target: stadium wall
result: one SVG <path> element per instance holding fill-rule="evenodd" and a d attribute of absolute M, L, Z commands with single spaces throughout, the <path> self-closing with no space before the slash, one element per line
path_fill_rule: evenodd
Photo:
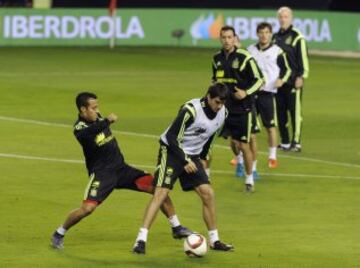
<path fill-rule="evenodd" d="M 275 32 L 279 28 L 275 10 L 227 10 L 205 9 L 119 9 L 115 19 L 110 17 L 107 9 L 48 9 L 44 10 L 28 9 L 5 9 L 0 9 L 0 46 L 106 46 L 114 34 L 117 46 L 175 46 L 198 47 L 218 47 L 218 34 L 221 27 L 226 24 L 233 26 L 245 46 L 256 41 L 256 26 L 259 22 L 266 21 L 272 23 Z M 360 52 L 360 15 L 355 13 L 302 11 L 295 11 L 294 25 L 303 33 L 309 44 L 309 49 L 318 50 L 345 51 Z"/>

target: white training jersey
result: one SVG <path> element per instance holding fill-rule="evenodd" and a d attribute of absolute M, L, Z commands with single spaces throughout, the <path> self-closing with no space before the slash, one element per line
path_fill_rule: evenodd
<path fill-rule="evenodd" d="M 186 103 L 188 104 L 192 104 L 194 108 L 195 112 L 194 117 L 194 122 L 188 127 L 184 131 L 183 139 L 179 141 L 180 144 L 183 150 L 186 155 L 199 155 L 202 151 L 204 146 L 209 139 L 215 132 L 221 128 L 224 123 L 226 116 L 226 111 L 225 106 L 222 107 L 214 119 L 209 119 L 206 115 L 202 107 L 200 99 L 193 99 Z M 167 128 L 165 132 L 161 135 L 161 141 L 168 145 L 166 137 L 167 132 L 169 128 Z"/>
<path fill-rule="evenodd" d="M 275 86 L 275 82 L 279 77 L 280 73 L 280 69 L 277 63 L 278 56 L 283 52 L 281 48 L 275 44 L 269 45 L 271 46 L 264 50 L 260 49 L 257 45 L 253 44 L 248 47 L 248 50 L 255 59 L 265 78 L 265 84 L 259 89 L 268 92 L 276 93 L 277 89 Z"/>

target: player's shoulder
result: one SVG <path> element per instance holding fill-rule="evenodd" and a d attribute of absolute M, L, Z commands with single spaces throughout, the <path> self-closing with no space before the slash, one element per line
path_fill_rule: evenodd
<path fill-rule="evenodd" d="M 74 131 L 79 131 L 83 129 L 88 127 L 88 124 L 83 120 L 79 118 L 74 124 L 73 127 Z"/>
<path fill-rule="evenodd" d="M 292 46 L 296 46 L 300 39 L 301 40 L 305 40 L 305 38 L 303 34 L 296 28 L 292 27 L 291 31 L 293 38 Z"/>
<path fill-rule="evenodd" d="M 295 27 L 292 27 L 291 31 L 294 36 L 297 37 L 304 38 L 304 36 L 301 32 L 300 30 Z"/>
<path fill-rule="evenodd" d="M 284 53 L 284 51 L 281 47 L 274 43 L 272 43 L 270 49 L 272 53 L 276 53 L 278 55 L 282 55 L 280 54 Z"/>
<path fill-rule="evenodd" d="M 228 109 L 224 106 L 226 105 L 223 105 L 219 112 L 223 115 L 224 119 L 227 118 L 228 114 Z"/>
<path fill-rule="evenodd" d="M 214 53 L 213 58 L 216 58 L 221 57 L 222 53 L 222 50 L 218 50 L 218 51 Z"/>
<path fill-rule="evenodd" d="M 279 32 L 279 31 L 275 32 L 272 34 L 272 40 L 274 40 L 277 36 L 278 38 Z"/>
<path fill-rule="evenodd" d="M 251 53 L 252 52 L 258 50 L 256 44 L 252 44 L 247 47 L 247 51 Z"/>
<path fill-rule="evenodd" d="M 196 106 L 201 105 L 200 103 L 200 99 L 193 99 L 188 101 L 181 106 L 181 110 L 184 112 L 189 112 L 195 119 L 196 115 Z"/>
<path fill-rule="evenodd" d="M 246 49 L 242 48 L 238 48 L 236 51 L 236 53 L 238 56 L 242 56 L 246 58 L 248 57 L 252 57 L 251 56 L 250 52 Z"/>

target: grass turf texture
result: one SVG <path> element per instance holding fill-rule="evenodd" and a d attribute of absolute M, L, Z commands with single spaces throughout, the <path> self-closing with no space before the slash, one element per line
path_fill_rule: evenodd
<path fill-rule="evenodd" d="M 359 93 L 357 89 L 360 79 L 360 61 L 332 58 L 310 57 L 311 72 L 304 91 L 304 113 L 303 154 L 279 153 L 280 167 L 272 172 L 267 169 L 265 153 L 259 155 L 258 171 L 265 174 L 256 185 L 256 193 L 250 196 L 242 194 L 243 182 L 229 173 L 213 173 L 212 180 L 216 195 L 220 239 L 234 244 L 237 250 L 232 253 L 209 252 L 203 259 L 190 259 L 182 252 L 182 242 L 173 240 L 166 219 L 159 214 L 150 232 L 146 256 L 135 256 L 130 253 L 138 230 L 149 195 L 124 190 L 114 192 L 96 212 L 68 232 L 65 242 L 65 249 L 60 252 L 52 250 L 49 246 L 50 235 L 62 222 L 69 211 L 79 205 L 88 180 L 84 164 L 41 161 L 0 157 L 0 213 L 0 267 L 205 267 L 326 267 L 354 267 L 359 264 L 360 218 L 358 211 L 360 179 L 359 159 L 360 155 Z M 74 102 L 75 93 L 84 90 L 92 90 L 99 95 L 102 114 L 115 112 L 120 118 L 112 129 L 159 135 L 175 116 L 179 107 L 184 101 L 203 95 L 210 81 L 211 57 L 216 50 L 152 48 L 123 48 L 110 51 L 106 49 L 60 48 L 1 48 L 0 83 L 0 116 L 30 119 L 71 125 L 77 117 Z M 83 160 L 82 151 L 73 136 L 70 128 L 1 120 L 0 153 L 66 159 Z M 116 137 L 129 163 L 155 167 L 158 146 L 157 139 L 127 135 L 117 133 Z M 179 218 L 183 224 L 207 236 L 207 232 L 201 216 L 201 204 L 195 193 L 182 193 L 178 185 L 171 195 L 175 204 Z M 232 172 L 229 162 L 232 154 L 226 148 L 214 147 L 213 169 Z M 266 138 L 263 132 L 258 138 L 260 151 L 267 152 Z M 353 166 L 316 162 L 310 159 L 317 159 L 340 163 L 349 163 Z M 218 139 L 217 145 L 227 145 L 226 141 Z M 292 174 L 305 174 L 309 177 L 289 176 Z M 339 177 L 318 177 L 314 175 L 341 176 Z M 284 176 L 272 175 L 276 173 L 289 174 Z M 342 177 L 356 177 L 350 180 Z"/>

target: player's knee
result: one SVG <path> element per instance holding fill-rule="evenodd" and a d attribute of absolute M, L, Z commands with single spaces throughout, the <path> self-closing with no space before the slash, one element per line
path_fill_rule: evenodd
<path fill-rule="evenodd" d="M 155 190 L 153 197 L 153 201 L 160 204 L 164 202 L 164 201 L 168 195 L 169 190 L 165 188 L 163 188 L 157 187 Z"/>
<path fill-rule="evenodd" d="M 89 215 L 93 213 L 95 210 L 97 206 L 97 204 L 85 204 L 87 203 L 83 204 L 83 205 L 81 209 L 84 217 Z"/>
<path fill-rule="evenodd" d="M 209 203 L 213 201 L 215 197 L 214 190 L 213 191 L 212 187 L 208 186 L 207 187 L 203 187 L 203 189 L 201 189 L 200 194 L 202 199 L 204 203 Z"/>
<path fill-rule="evenodd" d="M 250 143 L 242 142 L 237 143 L 239 144 L 239 148 L 242 152 L 246 152 L 246 151 L 250 150 Z"/>

